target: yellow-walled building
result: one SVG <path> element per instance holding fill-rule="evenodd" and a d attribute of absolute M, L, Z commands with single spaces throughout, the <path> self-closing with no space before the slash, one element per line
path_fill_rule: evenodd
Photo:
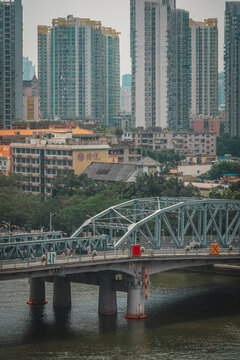
<path fill-rule="evenodd" d="M 73 169 L 75 174 L 77 175 L 81 175 L 86 168 L 93 162 L 109 162 L 109 151 L 110 147 L 107 145 L 86 145 L 82 146 L 78 145 L 80 146 L 74 146 L 72 147 Z"/>

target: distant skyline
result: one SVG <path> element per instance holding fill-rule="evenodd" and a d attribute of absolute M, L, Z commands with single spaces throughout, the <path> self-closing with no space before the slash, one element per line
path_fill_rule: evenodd
<path fill-rule="evenodd" d="M 121 74 L 131 73 L 130 48 L 130 0 L 68 0 L 67 2 L 64 0 L 22 0 L 23 6 L 23 35 L 24 43 L 23 52 L 24 56 L 28 56 L 36 66 L 37 72 L 37 25 L 51 25 L 53 18 L 64 17 L 71 14 L 77 17 L 86 18 L 90 18 L 94 20 L 101 20 L 104 26 L 113 28 L 120 32 Z M 197 21 L 201 21 L 206 18 L 215 17 L 219 19 L 219 71 L 223 70 L 224 29 L 224 20 L 225 0 L 177 0 L 177 7 L 189 11 L 192 18 Z"/>

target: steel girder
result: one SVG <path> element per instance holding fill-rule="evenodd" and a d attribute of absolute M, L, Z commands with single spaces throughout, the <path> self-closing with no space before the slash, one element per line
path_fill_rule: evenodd
<path fill-rule="evenodd" d="M 22 257 L 27 258 L 31 258 L 31 256 L 38 257 L 49 252 L 55 251 L 58 255 L 63 253 L 67 249 L 73 250 L 77 253 L 81 254 L 84 249 L 85 251 L 88 246 L 92 250 L 102 250 L 107 249 L 108 237 L 104 236 L 97 236 L 99 237 L 73 238 L 64 238 L 43 240 L 27 241 L 12 243 L 8 243 L 0 244 L 0 260 L 21 258 Z"/>
<path fill-rule="evenodd" d="M 240 225 L 240 201 L 201 199 L 152 198 L 150 199 L 144 199 L 134 200 L 112 207 L 89 219 L 73 234 L 74 237 L 78 236 L 107 235 L 109 239 L 109 244 L 114 245 L 115 248 L 123 248 L 131 244 L 139 243 L 146 247 L 153 248 L 172 247 L 183 248 L 191 243 L 196 243 L 202 247 L 206 247 L 210 242 L 215 241 L 219 242 L 224 248 L 234 244 L 239 241 Z"/>
<path fill-rule="evenodd" d="M 3 243 L 8 243 L 10 239 L 10 242 L 14 242 L 33 241 L 42 240 L 55 239 L 62 238 L 63 236 L 63 232 L 61 231 L 55 231 L 53 232 L 47 232 L 31 233 L 11 234 L 9 237 L 9 234 L 7 234 L 0 236 L 0 244 Z"/>

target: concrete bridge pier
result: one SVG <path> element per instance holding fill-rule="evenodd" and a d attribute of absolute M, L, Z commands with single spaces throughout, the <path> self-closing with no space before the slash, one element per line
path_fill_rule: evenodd
<path fill-rule="evenodd" d="M 30 293 L 29 300 L 27 303 L 30 305 L 44 305 L 48 302 L 45 299 L 45 282 L 40 278 L 31 278 L 30 281 Z"/>
<path fill-rule="evenodd" d="M 146 318 L 146 316 L 144 310 L 145 297 L 144 296 L 144 290 L 142 285 L 131 285 L 128 289 L 127 310 L 127 315 L 125 315 L 125 318 L 130 319 L 141 319 Z"/>
<path fill-rule="evenodd" d="M 66 308 L 70 308 L 71 306 L 71 284 L 69 280 L 65 277 L 59 277 L 55 276 L 54 279 L 53 301 L 53 306 L 55 307 Z"/>
<path fill-rule="evenodd" d="M 102 315 L 116 315 L 117 313 L 117 307 L 116 290 L 114 289 L 113 278 L 111 274 L 101 274 L 100 276 L 99 297 L 99 314 Z"/>

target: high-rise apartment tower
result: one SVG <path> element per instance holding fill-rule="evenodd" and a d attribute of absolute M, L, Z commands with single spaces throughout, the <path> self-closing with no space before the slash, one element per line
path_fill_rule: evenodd
<path fill-rule="evenodd" d="M 202 22 L 197 22 L 190 19 L 191 49 L 191 115 L 216 116 L 218 115 L 218 20 L 214 18 L 215 19 L 207 19 Z"/>
<path fill-rule="evenodd" d="M 190 98 L 189 94 L 190 80 L 190 74 L 189 32 L 189 12 L 177 9 L 172 11 L 171 22 L 171 38 L 169 46 L 168 67 L 168 127 L 175 130 L 184 130 L 190 128 L 190 123 L 189 119 L 190 115 Z"/>
<path fill-rule="evenodd" d="M 40 90 L 40 105 L 42 117 L 49 113 L 53 118 L 62 119 L 75 119 L 93 118 L 100 125 L 112 126 L 114 117 L 118 115 L 120 110 L 120 70 L 119 47 L 119 33 L 112 29 L 102 27 L 101 21 L 93 21 L 89 19 L 81 19 L 70 15 L 66 18 L 61 18 L 53 19 L 52 23 L 52 27 L 42 26 L 38 27 L 39 86 Z M 51 104 L 50 111 L 48 102 L 50 98 Z M 48 97 L 48 90 L 51 92 Z"/>
<path fill-rule="evenodd" d="M 38 26 L 38 72 L 40 107 L 40 116 L 43 120 L 51 117 L 51 58 L 51 27 L 47 26 Z"/>
<path fill-rule="evenodd" d="M 225 129 L 227 133 L 234 137 L 235 136 L 240 137 L 240 1 L 235 2 L 231 1 L 232 2 L 226 2 L 225 15 L 225 98 L 226 120 L 226 125 Z"/>
<path fill-rule="evenodd" d="M 176 5 L 174 0 L 130 0 L 131 30 L 131 48 L 132 70 L 132 116 L 133 126 L 146 128 L 155 127 L 167 128 L 168 127 L 185 129 L 189 124 L 189 96 L 187 88 L 189 84 L 189 73 L 188 69 L 189 63 L 189 20 L 188 12 L 176 10 Z"/>
<path fill-rule="evenodd" d="M 12 128 L 12 123 L 16 120 L 21 120 L 22 118 L 23 75 L 22 66 L 23 59 L 22 52 L 22 7 L 21 0 L 10 0 L 6 1 L 0 0 L 0 45 L 1 49 L 0 54 L 0 127 L 8 129 Z"/>

